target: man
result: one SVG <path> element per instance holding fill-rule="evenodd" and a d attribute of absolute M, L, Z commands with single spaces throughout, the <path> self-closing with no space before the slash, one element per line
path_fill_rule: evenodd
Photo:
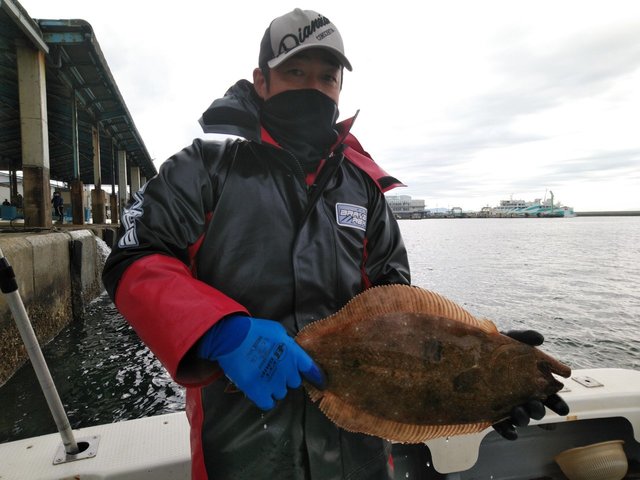
<path fill-rule="evenodd" d="M 62 195 L 59 191 L 55 191 L 52 200 L 51 200 L 54 212 L 58 217 L 59 224 L 64 222 L 64 203 Z"/>
<path fill-rule="evenodd" d="M 191 425 L 192 473 L 194 478 L 229 479 L 390 479 L 390 445 L 382 439 L 343 431 L 330 422 L 299 388 L 303 378 L 321 388 L 325 378 L 316 364 L 291 338 L 306 324 L 334 313 L 356 294 L 373 285 L 411 282 L 407 257 L 398 226 L 382 194 L 400 183 L 379 168 L 349 132 L 353 119 L 336 124 L 343 69 L 351 70 L 338 29 L 325 17 L 313 11 L 297 9 L 272 21 L 261 42 L 258 68 L 253 71 L 253 84 L 241 79 L 209 107 L 200 120 L 205 132 L 231 134 L 244 139 L 221 142 L 196 141 L 163 164 L 158 175 L 133 195 L 133 201 L 123 214 L 120 238 L 106 264 L 103 277 L 106 288 L 119 309 L 175 379 L 187 387 L 187 414 Z"/>

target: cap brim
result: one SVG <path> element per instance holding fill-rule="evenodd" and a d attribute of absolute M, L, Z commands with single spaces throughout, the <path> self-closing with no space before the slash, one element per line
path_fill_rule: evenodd
<path fill-rule="evenodd" d="M 312 49 L 322 49 L 327 51 L 334 55 L 337 59 L 347 70 L 352 71 L 352 67 L 348 59 L 344 55 L 344 54 L 337 49 L 329 46 L 325 46 L 314 44 L 302 45 L 297 47 L 286 53 L 268 61 L 267 64 L 270 68 L 275 68 L 288 59 L 305 50 Z"/>

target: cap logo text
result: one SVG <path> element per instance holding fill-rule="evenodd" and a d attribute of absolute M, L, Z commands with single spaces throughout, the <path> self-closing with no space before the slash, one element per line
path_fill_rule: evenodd
<path fill-rule="evenodd" d="M 310 24 L 298 29 L 297 35 L 293 33 L 290 33 L 282 37 L 278 50 L 278 57 L 282 54 L 290 51 L 306 41 L 315 31 L 331 23 L 330 20 L 322 15 L 315 19 L 310 22 Z M 331 28 L 330 28 L 316 36 L 316 40 L 321 40 L 335 31 Z"/>

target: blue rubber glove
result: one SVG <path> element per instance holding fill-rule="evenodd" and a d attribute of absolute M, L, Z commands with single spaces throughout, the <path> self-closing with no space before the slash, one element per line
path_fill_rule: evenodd
<path fill-rule="evenodd" d="M 324 376 L 320 369 L 306 352 L 287 333 L 283 326 L 276 321 L 254 318 L 241 315 L 232 315 L 218 322 L 200 340 L 197 347 L 197 355 L 202 358 L 218 362 L 227 377 L 252 401 L 261 409 L 268 410 L 274 407 L 276 400 L 281 400 L 286 396 L 287 388 L 298 388 L 302 382 L 301 376 L 318 388 L 324 388 Z"/>

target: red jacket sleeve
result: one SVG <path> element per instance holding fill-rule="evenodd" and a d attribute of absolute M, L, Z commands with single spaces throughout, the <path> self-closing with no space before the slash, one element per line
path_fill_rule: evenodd
<path fill-rule="evenodd" d="M 193 144 L 174 155 L 161 166 L 159 174 L 147 182 L 139 191 L 132 194 L 132 201 L 122 212 L 120 234 L 104 266 L 102 279 L 106 289 L 118 309 L 176 381 L 186 386 L 198 386 L 208 382 L 219 372 L 216 363 L 198 359 L 192 348 L 205 331 L 226 315 L 247 310 L 222 292 L 199 280 L 192 265 L 216 203 L 219 188 L 223 185 L 234 142 L 204 142 L 196 139 Z"/>
<path fill-rule="evenodd" d="M 153 254 L 138 259 L 129 265 L 119 283 L 115 300 L 116 307 L 126 318 L 141 339 L 147 345 L 177 382 L 187 386 L 196 386 L 208 383 L 220 373 L 217 364 L 197 358 L 193 353 L 192 348 L 201 336 L 220 319 L 232 313 L 248 313 L 244 307 L 214 288 L 194 278 L 186 265 L 177 259 L 162 254 Z"/>

